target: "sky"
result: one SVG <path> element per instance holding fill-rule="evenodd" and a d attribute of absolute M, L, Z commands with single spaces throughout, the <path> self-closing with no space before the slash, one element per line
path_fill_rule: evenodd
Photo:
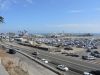
<path fill-rule="evenodd" d="M 35 33 L 42 33 L 55 32 L 59 32 L 76 33 L 100 33 L 100 0 L 0 0 L 0 16 L 3 16 L 4 18 L 5 23 L 0 25 L 0 32 L 15 32 L 23 30 L 27 30 L 28 32 Z"/>

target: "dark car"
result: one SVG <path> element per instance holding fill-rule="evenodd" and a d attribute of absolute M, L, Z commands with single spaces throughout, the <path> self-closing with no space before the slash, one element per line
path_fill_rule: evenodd
<path fill-rule="evenodd" d="M 86 59 L 88 57 L 86 56 L 82 56 L 82 59 Z"/>
<path fill-rule="evenodd" d="M 94 53 L 99 54 L 100 54 L 98 51 L 94 51 Z"/>
<path fill-rule="evenodd" d="M 72 53 L 68 53 L 64 56 L 70 56 L 75 57 L 79 57 L 79 55 L 77 54 Z"/>
<path fill-rule="evenodd" d="M 79 55 L 77 54 L 74 54 L 70 56 L 74 57 L 79 57 Z"/>
<path fill-rule="evenodd" d="M 100 54 L 94 54 L 94 57 L 100 58 Z"/>
<path fill-rule="evenodd" d="M 91 52 L 91 54 L 92 56 L 100 58 L 100 53 L 98 51 L 95 51 Z"/>
<path fill-rule="evenodd" d="M 73 48 L 69 46 L 67 47 L 65 47 L 64 50 L 73 50 Z"/>
<path fill-rule="evenodd" d="M 69 54 L 67 52 L 63 52 L 60 54 Z"/>
<path fill-rule="evenodd" d="M 93 46 L 92 49 L 98 49 L 98 47 L 97 46 Z"/>
<path fill-rule="evenodd" d="M 94 75 L 100 75 L 100 70 L 95 70 L 97 71 L 91 71 L 90 73 Z"/>
<path fill-rule="evenodd" d="M 87 49 L 86 52 L 91 52 L 91 49 Z"/>
<path fill-rule="evenodd" d="M 11 54 L 15 54 L 16 52 L 17 51 L 13 49 L 9 49 L 9 53 Z"/>
<path fill-rule="evenodd" d="M 33 52 L 32 55 L 36 55 L 34 56 L 38 55 L 38 52 Z"/>

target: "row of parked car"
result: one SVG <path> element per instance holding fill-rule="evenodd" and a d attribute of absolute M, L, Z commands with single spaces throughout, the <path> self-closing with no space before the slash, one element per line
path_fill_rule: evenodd
<path fill-rule="evenodd" d="M 83 54 L 82 59 L 87 60 L 95 60 L 96 58 L 100 58 L 100 52 L 95 50 L 91 50 L 89 49 L 85 51 L 89 54 L 85 55 L 84 56 Z"/>

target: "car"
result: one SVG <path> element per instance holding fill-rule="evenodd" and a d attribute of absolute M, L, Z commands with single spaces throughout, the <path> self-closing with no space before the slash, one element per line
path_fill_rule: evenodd
<path fill-rule="evenodd" d="M 64 65 L 59 65 L 58 64 L 57 69 L 64 71 L 68 71 L 70 69 Z"/>
<path fill-rule="evenodd" d="M 79 57 L 79 55 L 77 54 L 74 54 L 70 56 L 74 57 Z"/>
<path fill-rule="evenodd" d="M 83 75 L 100 75 L 100 70 L 94 70 L 96 71 L 84 72 Z"/>
<path fill-rule="evenodd" d="M 91 55 L 95 57 L 100 58 L 100 54 L 91 53 Z"/>
<path fill-rule="evenodd" d="M 87 49 L 86 52 L 91 52 L 91 49 Z"/>
<path fill-rule="evenodd" d="M 94 51 L 94 53 L 99 54 L 100 54 L 98 51 Z"/>
<path fill-rule="evenodd" d="M 82 48 L 83 46 L 78 44 L 77 46 L 76 44 L 76 48 Z"/>
<path fill-rule="evenodd" d="M 67 52 L 63 52 L 60 54 L 69 54 Z"/>
<path fill-rule="evenodd" d="M 87 56 L 82 56 L 82 59 L 87 60 L 95 60 L 95 57 L 90 55 L 85 55 Z"/>
<path fill-rule="evenodd" d="M 73 48 L 69 46 L 68 46 L 63 49 L 65 50 L 73 50 Z"/>
<path fill-rule="evenodd" d="M 72 56 L 74 54 L 72 53 L 68 53 L 64 56 Z"/>
<path fill-rule="evenodd" d="M 98 49 L 98 47 L 96 46 L 94 46 L 90 49 Z"/>
<path fill-rule="evenodd" d="M 17 53 L 16 52 L 16 50 L 14 49 L 9 49 L 8 53 L 13 54 Z"/>
<path fill-rule="evenodd" d="M 91 74 L 96 75 L 100 75 L 100 70 L 96 70 L 94 71 L 90 71 Z"/>
<path fill-rule="evenodd" d="M 48 60 L 46 59 L 41 59 L 43 62 L 47 64 L 48 62 Z"/>
<path fill-rule="evenodd" d="M 66 56 L 70 56 L 75 57 L 79 57 L 79 55 L 78 54 L 70 53 L 66 53 L 65 57 Z"/>
<path fill-rule="evenodd" d="M 92 56 L 100 58 L 100 53 L 98 51 L 95 51 L 91 52 L 91 54 Z"/>
<path fill-rule="evenodd" d="M 84 72 L 83 75 L 94 75 L 88 72 Z"/>
<path fill-rule="evenodd" d="M 35 56 L 39 54 L 38 52 L 33 52 L 32 55 L 36 55 Z"/>

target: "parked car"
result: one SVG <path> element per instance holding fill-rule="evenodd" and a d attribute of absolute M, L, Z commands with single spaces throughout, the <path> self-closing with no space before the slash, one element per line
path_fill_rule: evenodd
<path fill-rule="evenodd" d="M 87 60 L 95 60 L 95 57 L 90 55 L 86 55 L 88 56 L 82 56 L 82 59 Z"/>
<path fill-rule="evenodd" d="M 15 54 L 16 52 L 16 50 L 14 49 L 9 49 L 9 53 L 11 54 Z"/>
<path fill-rule="evenodd" d="M 75 57 L 79 57 L 79 55 L 77 54 L 72 53 L 68 53 L 64 56 L 70 56 Z"/>
<path fill-rule="evenodd" d="M 77 54 L 74 54 L 70 56 L 74 57 L 79 57 L 79 55 Z"/>
<path fill-rule="evenodd" d="M 91 54 L 92 56 L 100 58 L 100 53 L 98 51 L 95 51 L 91 52 Z"/>
<path fill-rule="evenodd" d="M 87 49 L 86 52 L 91 52 L 91 49 Z"/>
<path fill-rule="evenodd" d="M 80 44 L 76 45 L 76 48 L 83 48 L 83 45 L 78 45 Z"/>
<path fill-rule="evenodd" d="M 68 53 L 64 56 L 72 56 L 74 54 L 72 53 Z"/>
<path fill-rule="evenodd" d="M 59 65 L 58 64 L 57 69 L 64 71 L 68 71 L 70 69 L 64 65 Z"/>
<path fill-rule="evenodd" d="M 98 51 L 93 51 L 94 53 L 99 54 L 100 54 Z"/>
<path fill-rule="evenodd" d="M 94 46 L 90 49 L 98 49 L 98 47 L 96 46 Z"/>
<path fill-rule="evenodd" d="M 60 54 L 69 54 L 67 52 L 63 52 Z"/>
<path fill-rule="evenodd" d="M 73 48 L 69 46 L 67 47 L 65 47 L 64 50 L 73 50 Z"/>

